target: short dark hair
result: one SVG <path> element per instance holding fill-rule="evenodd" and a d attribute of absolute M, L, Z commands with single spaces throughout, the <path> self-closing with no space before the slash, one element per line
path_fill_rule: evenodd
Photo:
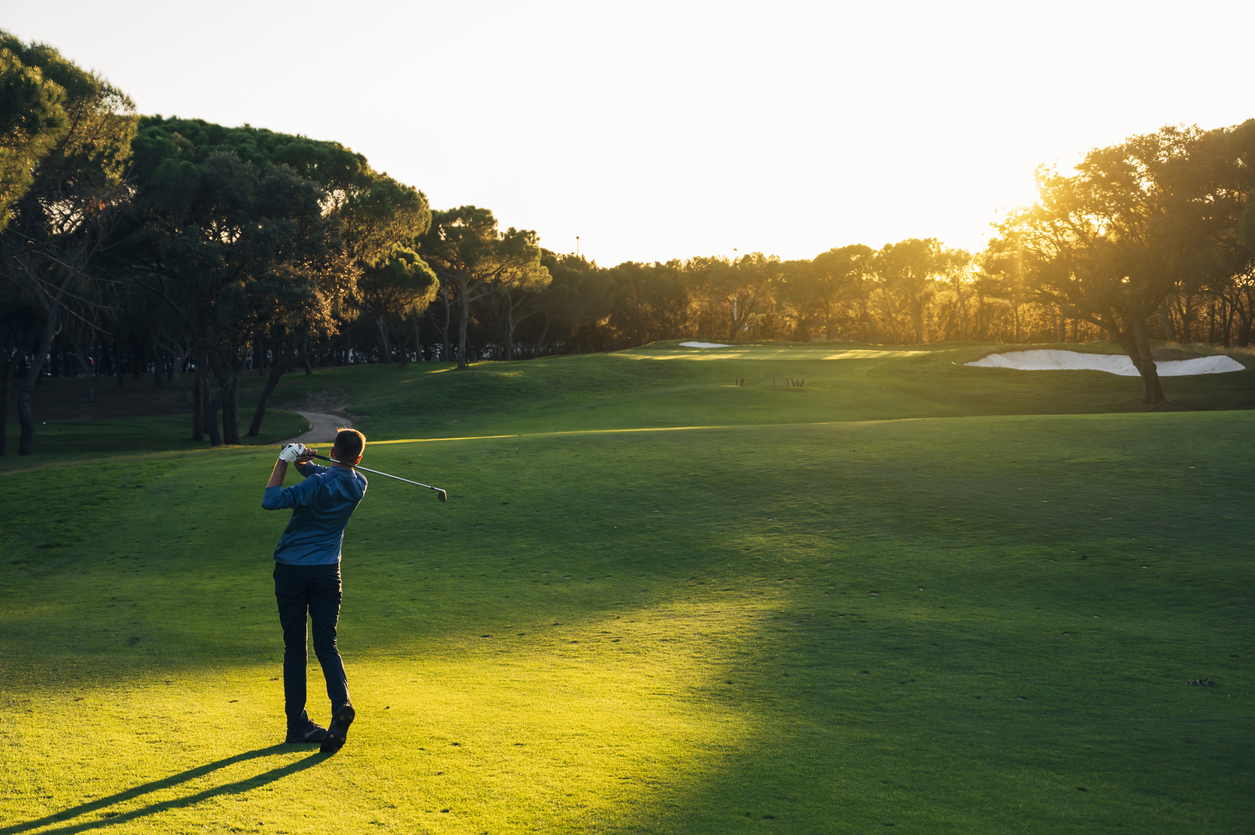
<path fill-rule="evenodd" d="M 362 455 L 366 439 L 360 431 L 349 428 L 339 428 L 333 446 L 337 448 L 342 454 L 346 458 L 350 461 L 357 459 Z"/>

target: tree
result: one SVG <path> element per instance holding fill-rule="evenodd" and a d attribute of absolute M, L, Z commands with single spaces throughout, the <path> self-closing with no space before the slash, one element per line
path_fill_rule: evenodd
<path fill-rule="evenodd" d="M 430 229 L 422 239 L 420 253 L 434 269 L 441 282 L 441 293 L 446 303 L 446 313 L 455 298 L 460 308 L 457 360 L 459 369 L 468 365 L 467 334 L 471 303 L 505 286 L 519 286 L 539 279 L 539 274 L 545 269 L 540 260 L 540 249 L 534 232 L 511 228 L 503 233 L 498 231 L 497 223 L 490 210 L 471 206 L 463 206 L 452 210 L 434 212 Z"/>
<path fill-rule="evenodd" d="M 694 292 L 707 312 L 707 316 L 721 332 L 711 335 L 729 342 L 746 333 L 775 300 L 776 293 L 780 289 L 783 272 L 779 258 L 757 252 L 738 257 L 733 261 L 720 257 L 701 257 L 691 259 L 685 263 L 685 271 Z"/>
<path fill-rule="evenodd" d="M 229 151 L 212 153 L 203 163 L 167 167 L 154 172 L 144 197 L 146 217 L 130 262 L 135 283 L 158 296 L 180 317 L 196 342 L 197 377 L 194 412 L 202 417 L 193 430 L 208 429 L 211 443 L 239 443 L 238 382 L 247 348 L 257 336 L 280 324 L 290 328 L 300 325 L 323 333 L 334 330 L 333 312 L 355 288 L 357 272 L 345 257 L 335 217 L 324 212 L 325 190 L 283 165 L 265 164 L 260 169 Z M 208 400 L 208 374 L 211 368 L 221 384 L 216 398 Z M 223 409 L 222 435 L 217 434 L 216 413 L 220 404 Z"/>
<path fill-rule="evenodd" d="M 1255 198 L 1255 118 L 1240 125 L 1208 131 L 1199 137 L 1190 153 L 1190 165 L 1177 167 L 1173 172 L 1176 187 L 1193 194 L 1192 206 L 1200 215 L 1206 241 L 1204 256 L 1192 285 L 1201 288 L 1224 307 L 1228 318 L 1238 317 L 1237 340 L 1243 346 L 1250 344 L 1252 324 L 1255 319 Z M 1230 345 L 1231 325 L 1227 320 L 1222 331 L 1224 344 Z"/>
<path fill-rule="evenodd" d="M 780 278 L 776 301 L 786 318 L 792 325 L 791 339 L 801 342 L 811 341 L 816 324 L 821 324 L 826 333 L 829 317 L 827 313 L 831 306 L 818 279 L 813 261 L 797 259 L 782 262 Z"/>
<path fill-rule="evenodd" d="M 1006 302 L 1012 316 L 1011 342 L 1020 342 L 1023 337 L 1021 321 L 1021 308 L 1038 297 L 1025 268 L 1025 256 L 1012 240 L 994 238 L 981 255 L 979 272 L 974 284 L 974 290 L 979 296 L 993 298 Z"/>
<path fill-rule="evenodd" d="M 126 95 L 95 74 L 83 70 L 46 45 L 26 45 L 4 33 L 0 38 L 12 87 L 6 88 L 6 108 L 32 106 L 37 110 L 25 118 L 9 109 L 2 129 L 8 132 L 4 166 L 21 168 L 16 175 L 4 174 L 6 198 L 21 195 L 1 207 L 9 221 L 0 240 L 0 259 L 4 280 L 26 288 L 41 310 L 41 331 L 29 369 L 19 389 L 18 410 L 21 433 L 19 455 L 33 454 L 34 424 L 30 410 L 31 395 L 65 315 L 73 315 L 74 305 L 90 305 L 87 283 L 100 278 L 94 272 L 97 261 L 107 249 L 113 228 L 130 196 L 122 181 L 135 127 L 134 106 Z"/>
<path fill-rule="evenodd" d="M 210 160 L 226 153 L 259 172 L 286 171 L 316 190 L 320 220 L 296 231 L 310 234 L 306 242 L 324 236 L 320 265 L 300 267 L 317 286 L 313 301 L 283 293 L 248 300 L 266 308 L 253 317 L 253 326 L 238 335 L 253 341 L 258 358 L 271 357 L 270 373 L 249 429 L 250 436 L 258 434 L 269 399 L 285 372 L 353 331 L 375 327 L 386 342 L 388 318 L 403 318 L 426 305 L 431 275 L 411 247 L 428 228 L 431 214 L 424 194 L 371 169 L 365 157 L 337 143 L 287 135 L 248 126 L 229 128 L 200 120 L 172 119 L 155 116 L 142 118 L 136 140 L 135 176 L 145 209 L 136 222 L 164 236 L 183 226 L 175 217 L 189 208 Z M 204 411 L 209 406 L 207 377 L 199 373 L 192 437 L 203 437 Z M 202 206 L 198 230 L 215 209 Z M 205 345 L 203 329 L 197 339 Z"/>
<path fill-rule="evenodd" d="M 1124 349 L 1141 375 L 1144 403 L 1155 404 L 1165 399 L 1150 348 L 1149 318 L 1157 314 L 1167 297 L 1182 287 L 1196 286 L 1201 275 L 1215 265 L 1215 219 L 1209 209 L 1218 192 L 1199 174 L 1206 155 L 1199 153 L 1202 132 L 1196 128 L 1165 127 L 1156 133 L 1131 137 L 1120 145 L 1091 150 L 1070 176 L 1044 167 L 1036 173 L 1040 197 L 1034 205 L 1011 213 L 998 228 L 1004 248 L 1021 253 L 1025 268 L 1040 300 L 1101 328 Z"/>
<path fill-rule="evenodd" d="M 932 297 L 936 278 L 943 266 L 942 252 L 937 238 L 923 239 L 908 239 L 897 243 L 885 245 L 877 254 L 872 266 L 879 278 L 887 315 L 896 340 L 897 329 L 892 317 L 895 297 L 901 301 L 910 313 L 914 326 L 917 345 L 927 341 L 923 321 L 924 308 Z"/>
<path fill-rule="evenodd" d="M 6 227 L 12 216 L 12 207 L 32 186 L 37 165 L 67 131 L 70 124 L 65 111 L 66 89 L 43 74 L 41 64 L 60 59 L 50 48 L 34 45 L 27 47 L 7 33 L 0 31 L 0 232 Z M 32 63 L 22 60 L 24 54 Z"/>
<path fill-rule="evenodd" d="M 231 152 L 244 162 L 260 167 L 282 165 L 324 189 L 324 211 L 339 218 L 348 255 L 362 267 L 378 265 L 392 256 L 395 246 L 411 246 L 428 230 L 432 216 L 424 193 L 371 169 L 365 157 L 335 142 L 288 135 L 249 126 L 230 128 L 203 121 L 151 116 L 141 118 L 135 142 L 135 178 L 142 186 L 157 179 L 169 182 L 192 176 L 191 172 L 215 153 Z"/>
<path fill-rule="evenodd" d="M 868 288 L 868 279 L 874 252 L 869 246 L 857 244 L 832 249 L 817 256 L 813 261 L 812 279 L 825 326 L 825 337 L 830 340 L 836 337 L 834 329 L 835 308 L 842 303 L 851 302 L 857 305 L 859 317 L 866 323 L 870 342 L 876 342 L 876 331 L 867 306 Z"/>
<path fill-rule="evenodd" d="M 357 286 L 356 305 L 364 316 L 372 318 L 379 332 L 382 352 L 386 362 L 392 353 L 387 322 L 389 315 L 403 320 L 424 312 L 436 296 L 439 282 L 433 270 L 410 248 L 396 245 L 388 258 L 364 270 Z"/>
<path fill-rule="evenodd" d="M 10 384 L 19 363 L 35 345 L 43 326 L 44 312 L 29 288 L 12 282 L 0 282 L 0 456 L 7 453 L 8 407 L 10 393 Z"/>
<path fill-rule="evenodd" d="M 554 340 L 563 344 L 566 352 L 573 353 L 601 350 L 608 346 L 606 325 L 613 309 L 614 289 L 610 271 L 598 267 L 596 263 L 574 254 L 564 254 L 555 259 L 560 268 L 557 272 L 546 262 L 554 278 L 545 294 L 553 301 L 553 307 L 546 307 L 545 334 L 554 322 L 563 329 L 565 338 Z"/>
<path fill-rule="evenodd" d="M 514 280 L 499 283 L 497 292 L 505 359 L 512 361 L 515 357 L 514 345 L 516 330 L 522 321 L 539 313 L 543 302 L 543 293 L 552 284 L 552 277 L 547 267 L 543 265 L 539 247 L 536 247 L 536 258 L 525 267 Z"/>
<path fill-rule="evenodd" d="M 954 296 L 959 324 L 959 341 L 968 340 L 968 302 L 975 293 L 972 287 L 974 258 L 971 253 L 961 249 L 946 249 L 939 255 L 938 264 L 942 281 Z"/>
<path fill-rule="evenodd" d="M 542 254 L 542 263 L 551 277 L 549 284 L 538 294 L 536 312 L 543 322 L 542 328 L 534 343 L 533 358 L 540 356 L 553 324 L 559 324 L 569 328 L 590 312 L 585 302 L 585 294 L 580 291 L 589 284 L 588 273 L 553 253 L 544 250 Z M 572 262 L 575 256 L 569 256 Z"/>
<path fill-rule="evenodd" d="M 622 335 L 631 345 L 642 345 L 651 341 L 679 337 L 685 325 L 690 304 L 690 293 L 687 280 L 686 265 L 675 260 L 665 263 L 644 264 L 633 262 L 624 262 L 609 270 L 608 275 L 615 291 L 608 324 Z"/>

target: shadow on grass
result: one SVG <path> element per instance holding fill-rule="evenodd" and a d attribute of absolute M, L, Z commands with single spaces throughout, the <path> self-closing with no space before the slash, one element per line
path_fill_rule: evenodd
<path fill-rule="evenodd" d="M 190 807 L 214 797 L 244 793 L 313 767 L 329 757 L 316 751 L 301 760 L 246 778 L 181 797 L 155 803 L 123 813 L 106 812 L 104 817 L 94 820 L 68 824 L 55 829 L 43 830 L 42 835 L 82 832 L 129 822 L 173 809 Z M 31 821 L 0 828 L 0 835 L 26 832 L 61 823 L 126 802 L 151 793 L 171 788 L 241 762 L 290 752 L 294 749 L 285 743 L 243 753 L 195 768 Z"/>

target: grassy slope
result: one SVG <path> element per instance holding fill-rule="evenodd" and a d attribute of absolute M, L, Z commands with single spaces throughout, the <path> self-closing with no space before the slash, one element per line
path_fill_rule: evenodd
<path fill-rule="evenodd" d="M 373 440 L 599 429 L 702 425 L 748 425 L 975 415 L 1036 414 L 1077 414 L 1144 411 L 1139 380 L 1090 371 L 1026 373 L 1003 369 L 966 368 L 963 363 L 993 350 L 997 346 L 966 343 L 890 349 L 851 344 L 766 344 L 722 350 L 693 350 L 666 343 L 613 354 L 561 357 L 518 363 L 486 363 L 458 373 L 446 364 L 347 368 L 287 377 L 275 396 L 275 404 L 292 406 L 324 391 L 350 403 L 356 424 Z M 1156 410 L 1255 409 L 1255 367 L 1239 373 L 1168 379 L 1163 383 L 1173 402 Z M 804 390 L 788 388 L 789 379 L 805 381 Z"/>
<path fill-rule="evenodd" d="M 361 720 L 336 758 L 274 745 L 281 722 L 280 644 L 268 579 L 268 552 L 285 520 L 256 507 L 272 455 L 262 450 L 158 452 L 10 474 L 0 484 L 8 525 L 0 550 L 10 590 L 0 614 L 0 769 L 12 777 L 0 802 L 0 832 L 367 831 L 859 832 L 893 823 L 896 831 L 1237 832 L 1252 818 L 1251 606 L 1249 412 L 963 417 L 963 413 L 1030 411 L 1034 395 L 1010 374 L 957 370 L 935 386 L 957 348 L 840 364 L 776 346 L 739 358 L 664 363 L 664 346 L 618 356 L 548 361 L 454 373 L 372 368 L 335 378 L 372 438 L 507 433 L 528 436 L 372 446 L 369 465 L 446 486 L 449 505 L 378 478 L 348 531 L 341 643 Z M 1047 380 L 1049 404 L 1076 412 L 1133 409 L 1106 375 L 1070 375 L 1078 390 Z M 1216 401 L 1250 395 L 1250 372 L 1211 378 Z M 728 427 L 640 433 L 596 432 L 642 425 Z M 769 388 L 773 375 L 807 377 L 807 391 Z M 455 422 L 455 396 L 473 405 Z"/>

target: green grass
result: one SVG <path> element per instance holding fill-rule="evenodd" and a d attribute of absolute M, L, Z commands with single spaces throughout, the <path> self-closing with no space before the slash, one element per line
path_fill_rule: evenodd
<path fill-rule="evenodd" d="M 963 363 L 996 349 L 994 345 L 961 343 L 881 349 L 848 343 L 788 344 L 771 343 L 720 350 L 687 349 L 664 343 L 611 354 L 560 357 L 513 363 L 484 363 L 459 372 L 449 364 L 425 363 L 404 366 L 368 366 L 323 370 L 312 376 L 287 376 L 273 398 L 276 404 L 294 404 L 321 392 L 349 403 L 356 423 L 370 438 L 399 439 L 651 427 L 749 425 L 981 415 L 1142 412 L 1140 380 L 1095 371 L 1033 372 L 966 367 Z M 1171 402 L 1153 411 L 1255 409 L 1255 367 L 1240 373 L 1164 379 Z M 805 382 L 804 388 L 789 388 L 789 379 Z M 1084 346 L 1087 350 L 1110 349 L 1107 345 Z"/>
<path fill-rule="evenodd" d="M 1039 397 L 1011 373 L 945 369 L 968 346 L 880 352 L 838 363 L 813 346 L 761 346 L 731 359 L 669 360 L 681 351 L 664 345 L 630 353 L 444 371 L 423 366 L 316 374 L 339 389 L 371 439 L 366 465 L 448 488 L 449 502 L 376 476 L 346 535 L 340 644 L 359 718 L 339 755 L 274 744 L 282 735 L 281 642 L 269 579 L 270 553 L 287 517 L 259 509 L 274 451 L 243 448 L 78 456 L 83 466 L 32 467 L 0 477 L 5 605 L 0 610 L 0 772 L 0 832 L 782 832 L 1238 832 L 1255 816 L 1252 587 L 1249 456 L 1255 414 L 1235 408 L 1250 392 L 1252 371 L 1165 384 L 1228 411 L 1138 411 L 1136 382 L 1067 372 L 1079 391 L 1048 378 Z M 328 709 L 311 665 L 311 712 L 322 721 Z M 786 376 L 807 377 L 806 390 L 781 389 Z"/>

